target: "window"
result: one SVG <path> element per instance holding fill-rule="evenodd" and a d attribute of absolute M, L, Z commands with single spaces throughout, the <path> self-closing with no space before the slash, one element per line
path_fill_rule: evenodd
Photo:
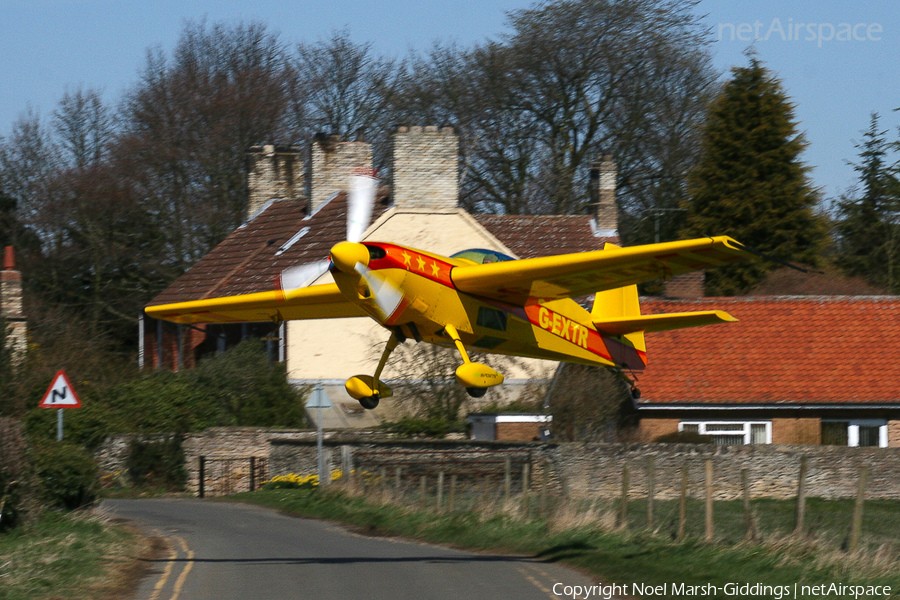
<path fill-rule="evenodd" d="M 771 421 L 684 421 L 679 424 L 679 431 L 691 432 L 710 436 L 716 445 L 723 445 L 767 444 L 771 442 Z"/>
<path fill-rule="evenodd" d="M 451 255 L 451 258 L 460 258 L 470 260 L 479 264 L 484 264 L 498 262 L 503 262 L 515 260 L 511 257 L 502 253 L 496 251 L 483 249 L 469 249 Z"/>
<path fill-rule="evenodd" d="M 829 420 L 823 419 L 821 425 L 821 445 L 832 445 L 862 447 L 887 447 L 887 421 L 875 419 L 845 420 Z"/>
<path fill-rule="evenodd" d="M 507 314 L 503 311 L 488 307 L 480 306 L 478 310 L 476 324 L 481 327 L 492 329 L 499 331 L 505 331 L 507 326 Z"/>

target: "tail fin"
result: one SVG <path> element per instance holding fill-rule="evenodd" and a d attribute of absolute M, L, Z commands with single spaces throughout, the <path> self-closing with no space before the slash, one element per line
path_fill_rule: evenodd
<path fill-rule="evenodd" d="M 623 287 L 607 290 L 596 293 L 591 313 L 593 323 L 598 331 L 614 335 L 622 335 L 636 349 L 642 352 L 647 352 L 642 328 L 631 328 L 627 331 L 621 330 L 613 331 L 606 327 L 606 324 L 638 321 L 642 321 L 638 296 L 637 285 Z"/>

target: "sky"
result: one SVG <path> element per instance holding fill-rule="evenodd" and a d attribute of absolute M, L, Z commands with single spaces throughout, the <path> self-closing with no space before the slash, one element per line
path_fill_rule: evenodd
<path fill-rule="evenodd" d="M 263 22 L 290 44 L 326 39 L 334 30 L 348 28 L 355 43 L 371 42 L 378 53 L 401 57 L 411 50 L 427 50 L 435 40 L 454 41 L 464 46 L 499 37 L 506 29 L 506 12 L 532 7 L 532 0 L 316 0 L 177 0 L 0 0 L 0 136 L 7 137 L 15 120 L 30 108 L 48 120 L 66 89 L 101 89 L 108 104 L 115 105 L 125 91 L 135 84 L 149 48 L 158 46 L 170 55 L 186 22 L 206 19 L 208 23 Z M 747 65 L 746 50 L 752 45 L 759 59 L 780 78 L 795 107 L 795 118 L 809 145 L 803 157 L 825 199 L 834 198 L 854 185 L 855 175 L 849 161 L 855 161 L 862 130 L 867 129 L 871 112 L 878 112 L 891 140 L 900 138 L 900 85 L 900 3 L 882 0 L 699 0 L 696 10 L 711 31 L 713 62 L 725 77 L 731 67 Z"/>

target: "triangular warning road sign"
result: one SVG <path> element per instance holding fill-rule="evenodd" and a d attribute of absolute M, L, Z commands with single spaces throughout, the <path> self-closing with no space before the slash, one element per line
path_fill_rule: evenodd
<path fill-rule="evenodd" d="M 44 396 L 39 406 L 42 408 L 77 408 L 81 407 L 80 401 L 76 395 L 72 386 L 63 370 L 60 370 L 57 374 Z"/>

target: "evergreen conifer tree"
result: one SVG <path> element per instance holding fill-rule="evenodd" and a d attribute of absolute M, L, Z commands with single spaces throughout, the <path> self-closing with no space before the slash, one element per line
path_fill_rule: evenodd
<path fill-rule="evenodd" d="M 732 68 L 732 79 L 725 84 L 720 95 L 712 104 L 703 136 L 703 156 L 689 177 L 689 198 L 687 224 L 682 233 L 684 237 L 726 234 L 751 247 L 780 259 L 816 265 L 827 234 L 826 222 L 813 212 L 820 198 L 807 179 L 808 168 L 799 160 L 806 143 L 793 122 L 792 107 L 778 80 L 752 55 L 748 67 Z M 754 287 L 776 263 L 758 259 L 711 271 L 707 274 L 706 291 L 712 295 L 735 295 Z"/>
<path fill-rule="evenodd" d="M 894 293 L 900 292 L 900 198 L 900 186 L 897 164 L 889 162 L 891 146 L 885 139 L 886 131 L 879 129 L 879 115 L 872 113 L 869 127 L 863 134 L 863 140 L 855 146 L 859 149 L 859 163 L 853 165 L 859 176 L 859 187 L 839 199 L 837 205 L 838 220 L 835 226 L 838 251 L 835 262 L 849 274 L 864 277 L 873 284 Z"/>

